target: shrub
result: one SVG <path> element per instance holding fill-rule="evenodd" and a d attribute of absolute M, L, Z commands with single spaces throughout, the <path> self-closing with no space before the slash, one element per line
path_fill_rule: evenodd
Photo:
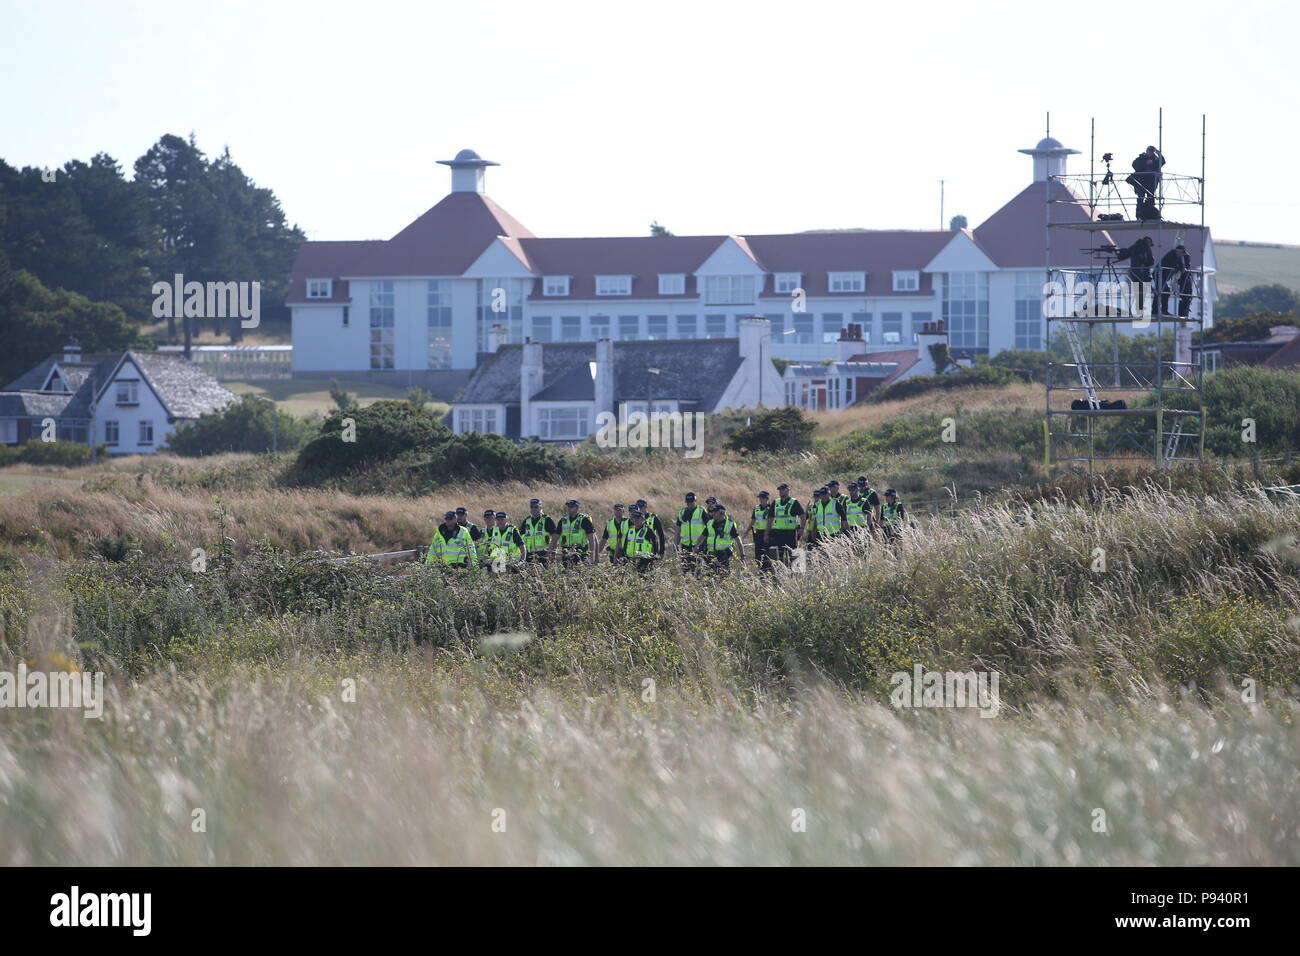
<path fill-rule="evenodd" d="M 34 439 L 28 441 L 18 449 L 16 460 L 24 463 L 42 465 L 55 465 L 67 467 L 74 467 L 88 463 L 90 459 L 90 446 L 62 441 L 47 442 Z"/>
<path fill-rule="evenodd" d="M 1252 366 L 1240 366 L 1218 372 L 1204 379 L 1204 396 L 1207 414 L 1206 449 L 1216 455 L 1240 456 L 1255 450 L 1265 451 L 1294 450 L 1300 447 L 1300 375 L 1289 371 Z M 1253 447 L 1242 442 L 1243 419 L 1254 419 L 1256 432 L 1256 443 Z"/>
<path fill-rule="evenodd" d="M 757 452 L 801 452 L 811 448 L 813 433 L 817 427 L 817 423 L 809 419 L 800 408 L 786 407 L 762 413 L 753 417 L 751 423 L 734 432 L 726 441 L 726 448 L 745 454 Z"/>
<path fill-rule="evenodd" d="M 873 391 L 866 400 L 871 403 L 900 400 L 935 391 L 943 391 L 974 386 L 999 386 L 1032 380 L 1029 375 L 986 364 L 981 364 L 950 374 L 914 377 L 879 388 Z"/>
<path fill-rule="evenodd" d="M 365 407 L 335 410 L 324 419 L 318 436 L 310 441 L 299 453 L 297 467 L 300 478 L 314 479 L 346 474 L 363 466 L 381 464 L 418 449 L 424 449 L 449 440 L 453 434 L 433 413 L 404 401 L 383 400 Z M 350 421 L 352 426 L 346 431 L 354 433 L 355 441 L 345 441 L 345 422 Z"/>
<path fill-rule="evenodd" d="M 277 421 L 276 411 L 271 402 L 247 394 L 238 401 L 221 410 L 203 415 L 198 420 L 180 425 L 168 440 L 168 449 L 183 456 L 194 457 L 230 452 L 262 453 L 271 451 L 274 445 L 281 451 L 296 451 L 307 441 L 314 423 L 311 419 L 300 419 L 281 411 Z"/>
<path fill-rule="evenodd" d="M 452 435 L 448 440 L 433 447 L 431 457 L 418 468 L 438 483 L 478 478 L 497 480 L 566 480 L 571 474 L 570 455 L 536 442 L 516 443 L 500 435 L 472 433 Z"/>

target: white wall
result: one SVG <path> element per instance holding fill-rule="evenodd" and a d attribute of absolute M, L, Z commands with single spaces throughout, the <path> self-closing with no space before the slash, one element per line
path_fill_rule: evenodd
<path fill-rule="evenodd" d="M 363 370 L 369 367 L 368 310 L 354 304 L 351 308 L 348 328 L 342 328 L 343 306 L 292 306 L 291 323 L 293 349 L 292 367 L 294 372 L 301 372 Z M 351 283 L 352 293 L 355 304 L 361 283 Z"/>
<path fill-rule="evenodd" d="M 119 443 L 109 447 L 110 454 L 154 454 L 163 445 L 176 427 L 167 423 L 167 412 L 133 362 L 127 360 L 122 363 L 114 379 L 103 393 L 96 407 L 94 425 L 94 440 L 97 444 L 105 442 L 104 422 L 108 420 L 119 421 Z M 118 379 L 139 379 L 138 405 L 117 406 L 116 385 Z M 153 421 L 154 436 L 152 445 L 140 445 L 139 440 L 139 424 L 141 420 Z"/>

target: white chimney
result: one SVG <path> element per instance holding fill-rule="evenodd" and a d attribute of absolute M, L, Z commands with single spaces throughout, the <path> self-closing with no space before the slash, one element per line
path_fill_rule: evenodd
<path fill-rule="evenodd" d="M 81 357 L 81 349 L 78 341 L 75 336 L 69 339 L 63 350 L 62 362 L 67 363 L 76 363 L 80 361 Z"/>
<path fill-rule="evenodd" d="M 911 374 L 921 376 L 936 375 L 938 371 L 931 351 L 930 346 L 941 343 L 947 344 L 948 338 L 946 325 L 943 321 L 925 322 L 917 332 L 918 363 Z"/>
<path fill-rule="evenodd" d="M 844 362 L 848 361 L 854 356 L 864 353 L 866 348 L 861 325 L 854 323 L 850 323 L 842 328 L 836 343 L 837 349 L 836 357 L 838 361 Z"/>
<path fill-rule="evenodd" d="M 439 160 L 438 163 L 449 166 L 452 170 L 452 192 L 484 192 L 484 169 L 488 166 L 498 166 L 498 163 L 482 159 L 474 150 L 462 149 L 453 160 Z"/>
<path fill-rule="evenodd" d="M 596 343 L 596 368 L 594 383 L 595 414 L 598 415 L 602 412 L 615 413 L 615 389 L 614 342 L 609 338 L 601 338 Z"/>
<path fill-rule="evenodd" d="M 1033 157 L 1034 182 L 1044 182 L 1051 176 L 1058 176 L 1066 173 L 1066 158 L 1070 155 L 1079 154 L 1078 150 L 1066 148 L 1057 140 L 1049 136 L 1043 139 L 1032 149 L 1022 149 L 1018 151 Z"/>
<path fill-rule="evenodd" d="M 507 330 L 505 324 L 497 323 L 490 326 L 486 333 L 486 349 L 489 354 L 497 352 L 501 346 L 506 343 L 507 337 Z"/>
<path fill-rule="evenodd" d="M 751 316 L 739 319 L 737 323 L 739 352 L 742 363 L 742 393 L 738 398 L 737 404 L 742 407 L 755 407 L 761 405 L 775 407 L 784 404 L 782 379 L 772 363 L 773 347 L 770 321 L 760 316 Z"/>
<path fill-rule="evenodd" d="M 520 373 L 520 438 L 536 437 L 537 432 L 532 414 L 532 398 L 543 386 L 543 360 L 541 343 L 529 342 L 522 346 Z"/>

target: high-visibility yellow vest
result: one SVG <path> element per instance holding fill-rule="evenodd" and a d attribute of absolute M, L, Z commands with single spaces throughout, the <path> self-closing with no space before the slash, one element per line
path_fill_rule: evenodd
<path fill-rule="evenodd" d="M 792 497 L 784 502 L 778 498 L 772 505 L 773 511 L 772 530 L 795 530 L 798 525 L 798 517 L 790 512 L 798 500 Z"/>
<path fill-rule="evenodd" d="M 708 521 L 706 528 L 706 548 L 711 551 L 726 551 L 732 548 L 736 526 L 733 520 L 727 517 L 720 532 L 716 528 L 716 521 Z"/>
<path fill-rule="evenodd" d="M 571 518 L 566 514 L 561 521 L 561 542 L 563 547 L 588 548 L 588 533 L 581 528 L 584 520 L 590 522 L 589 516 L 584 513 L 580 513 Z"/>
<path fill-rule="evenodd" d="M 771 506 L 756 506 L 753 510 L 753 529 L 755 532 L 766 531 L 768 527 L 768 508 Z"/>
<path fill-rule="evenodd" d="M 707 519 L 706 513 L 702 507 L 697 506 L 691 509 L 681 508 L 678 513 L 678 520 L 680 524 L 680 544 L 688 546 L 697 544 L 703 532 L 705 523 Z"/>
<path fill-rule="evenodd" d="M 812 513 L 815 527 L 819 535 L 831 535 L 838 534 L 842 529 L 840 516 L 836 503 L 833 499 L 825 504 L 816 501 L 812 506 Z"/>
<path fill-rule="evenodd" d="M 846 500 L 845 504 L 847 515 L 847 524 L 852 527 L 858 527 L 865 526 L 867 520 L 864 508 L 866 502 L 863 498 L 854 499 L 850 497 Z"/>
<path fill-rule="evenodd" d="M 610 545 L 616 553 L 621 552 L 625 538 L 630 527 L 630 519 L 618 519 L 612 518 L 607 522 L 606 529 Z"/>
<path fill-rule="evenodd" d="M 467 530 L 462 527 L 450 536 L 444 535 L 441 524 L 434 534 L 425 559 L 425 565 L 441 563 L 449 565 L 477 564 L 474 544 Z"/>
<path fill-rule="evenodd" d="M 892 505 L 884 502 L 881 509 L 882 523 L 886 525 L 897 525 L 901 524 L 902 512 L 902 506 L 900 502 Z"/>
<path fill-rule="evenodd" d="M 647 525 L 638 528 L 632 525 L 627 528 L 624 544 L 624 552 L 628 557 L 637 558 L 651 557 L 654 553 L 654 548 L 652 540 L 652 535 Z"/>
<path fill-rule="evenodd" d="M 543 515 L 536 518 L 529 516 L 525 518 L 521 524 L 522 535 L 526 546 L 530 552 L 544 551 L 549 545 L 550 535 L 546 530 L 547 517 Z"/>
<path fill-rule="evenodd" d="M 488 553 L 492 559 L 496 559 L 499 555 L 509 559 L 517 559 L 522 553 L 514 534 L 514 529 L 510 528 L 503 529 L 498 527 L 492 529 L 484 535 L 484 539 L 488 541 Z"/>

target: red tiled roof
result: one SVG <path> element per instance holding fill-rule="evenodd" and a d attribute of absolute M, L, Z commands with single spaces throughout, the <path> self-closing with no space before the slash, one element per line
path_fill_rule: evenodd
<path fill-rule="evenodd" d="M 475 192 L 452 192 L 386 243 L 380 243 L 356 264 L 353 276 L 392 276 L 415 275 L 450 276 L 462 274 L 497 237 L 532 238 L 532 233 L 485 195 Z"/>
<path fill-rule="evenodd" d="M 1300 366 L 1300 336 L 1290 338 L 1289 342 L 1271 355 L 1262 363 L 1266 367 L 1283 369 Z"/>
<path fill-rule="evenodd" d="M 346 303 L 350 302 L 348 283 L 337 277 L 349 273 L 356 262 L 363 258 L 372 247 L 384 244 L 380 239 L 359 241 L 325 241 L 305 242 L 300 245 L 292 271 L 286 299 L 287 304 L 314 304 Z M 332 295 L 329 299 L 307 299 L 306 294 L 306 278 L 333 278 Z"/>
<path fill-rule="evenodd" d="M 696 295 L 694 278 L 690 275 L 728 238 L 724 236 L 648 236 L 643 237 L 587 238 L 526 238 L 519 243 L 533 268 L 542 276 L 571 276 L 569 297 L 543 296 L 540 286 L 529 297 L 536 300 L 595 299 L 595 275 L 633 275 L 631 296 L 610 297 L 612 303 L 624 299 L 681 299 Z M 657 276 L 661 274 L 687 274 L 685 293 L 681 295 L 660 296 Z"/>
<path fill-rule="evenodd" d="M 922 273 L 917 292 L 893 292 L 893 270 L 921 270 L 956 234 L 952 231 L 872 231 L 856 232 L 815 232 L 781 235 L 747 236 L 748 245 L 764 268 L 772 273 L 802 272 L 802 286 L 808 296 L 853 297 L 871 296 L 924 297 L 931 295 L 931 276 Z M 827 274 L 831 271 L 864 271 L 868 273 L 865 293 L 829 293 Z M 773 292 L 774 276 L 767 280 L 762 296 L 788 298 L 788 294 Z"/>
<path fill-rule="evenodd" d="M 1029 185 L 973 231 L 973 239 L 999 267 L 1044 267 L 1046 260 L 1047 182 L 1039 181 Z M 1076 202 L 1054 202 L 1051 207 L 1052 222 L 1081 222 L 1093 219 L 1091 208 L 1075 196 Z M 1054 241 L 1070 244 L 1069 251 L 1088 245 L 1087 232 L 1055 231 Z M 1060 199 L 1070 199 L 1074 195 L 1058 181 L 1051 181 L 1053 196 Z M 1069 260 L 1062 258 L 1064 247 L 1052 255 L 1055 263 L 1062 264 Z M 1086 264 L 1088 257 L 1081 253 L 1078 264 Z"/>

